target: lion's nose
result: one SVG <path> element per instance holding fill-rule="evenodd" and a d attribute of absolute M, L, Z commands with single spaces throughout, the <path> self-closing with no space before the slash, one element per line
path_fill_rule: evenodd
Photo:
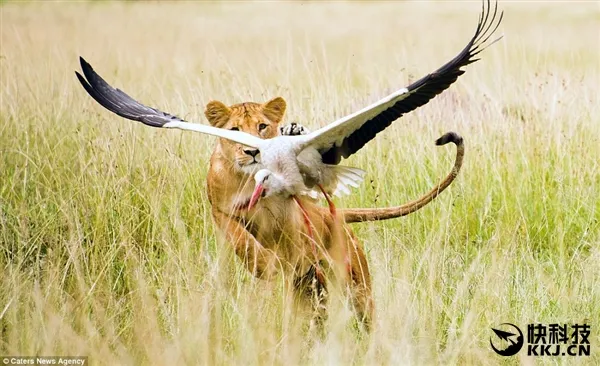
<path fill-rule="evenodd" d="M 253 157 L 253 158 L 257 156 L 259 154 L 259 150 L 257 149 L 243 149 L 244 153 Z"/>

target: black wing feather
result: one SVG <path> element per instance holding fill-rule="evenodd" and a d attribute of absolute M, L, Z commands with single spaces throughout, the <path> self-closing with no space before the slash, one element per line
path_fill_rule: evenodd
<path fill-rule="evenodd" d="M 345 138 L 340 146 L 334 146 L 328 149 L 320 151 L 324 164 L 338 164 L 342 159 L 350 156 L 359 150 L 377 134 L 385 129 L 404 114 L 424 105 L 437 95 L 445 90 L 466 71 L 460 69 L 478 60 L 475 56 L 503 37 L 500 37 L 485 46 L 485 44 L 497 29 L 503 17 L 503 11 L 497 19 L 497 2 L 490 17 L 491 8 L 489 0 L 484 0 L 482 10 L 475 33 L 464 49 L 453 59 L 434 72 L 418 80 L 407 87 L 410 95 L 365 123 L 361 127 Z"/>
<path fill-rule="evenodd" d="M 124 118 L 141 122 L 152 127 L 161 127 L 166 123 L 174 121 L 187 122 L 182 119 L 174 115 L 143 105 L 122 91 L 111 86 L 101 77 L 97 74 L 86 60 L 80 57 L 80 62 L 83 73 L 86 78 L 77 72 L 75 72 L 78 79 L 84 88 L 91 97 L 108 110 Z"/>

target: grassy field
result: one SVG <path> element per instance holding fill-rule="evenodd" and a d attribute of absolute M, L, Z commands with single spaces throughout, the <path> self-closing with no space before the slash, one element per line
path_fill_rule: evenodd
<path fill-rule="evenodd" d="M 433 141 L 449 129 L 464 135 L 467 151 L 465 165 L 456 182 L 431 205 L 403 219 L 352 225 L 366 248 L 373 276 L 376 317 L 371 338 L 360 340 L 352 330 L 349 309 L 338 309 L 331 315 L 327 338 L 308 349 L 303 338 L 290 331 L 290 317 L 280 281 L 268 284 L 250 277 L 215 231 L 205 190 L 208 159 L 215 140 L 203 135 L 153 129 L 111 115 L 85 94 L 74 75 L 81 54 L 110 82 L 145 103 L 202 123 L 204 105 L 213 98 L 229 104 L 284 96 L 289 105 L 286 121 L 298 121 L 313 128 L 351 112 L 436 69 L 462 49 L 474 31 L 480 6 L 479 2 L 310 3 L 149 3 L 77 2 L 16 4 L 9 2 L 1 5 L 0 89 L 0 355 L 87 355 L 92 364 L 215 364 L 219 365 L 302 364 L 600 364 L 600 97 L 599 44 L 600 10 L 596 2 L 500 3 L 506 17 L 499 31 L 506 37 L 486 51 L 449 90 L 424 107 L 404 117 L 347 162 L 368 171 L 366 183 L 351 196 L 337 203 L 343 207 L 379 207 L 400 204 L 425 192 L 451 169 L 455 149 L 434 147 Z M 490 328 L 504 322 L 517 323 L 525 332 L 527 323 L 589 323 L 592 327 L 591 357 L 527 357 L 524 349 L 515 357 L 501 358 L 489 348 Z"/>

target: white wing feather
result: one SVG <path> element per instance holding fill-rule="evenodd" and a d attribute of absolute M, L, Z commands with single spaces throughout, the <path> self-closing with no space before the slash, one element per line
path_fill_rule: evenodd
<path fill-rule="evenodd" d="M 365 123 L 393 105 L 411 95 L 405 87 L 395 92 L 368 106 L 356 112 L 339 119 L 328 125 L 304 136 L 299 136 L 303 139 L 302 146 L 311 146 L 318 150 L 331 148 L 334 144 L 339 146 L 343 140 L 364 125 Z"/>
<path fill-rule="evenodd" d="M 258 149 L 260 148 L 261 144 L 264 140 L 249 134 L 242 132 L 223 129 L 201 124 L 182 122 L 175 121 L 166 123 L 161 127 L 166 128 L 172 128 L 199 132 L 227 139 L 234 142 Z"/>

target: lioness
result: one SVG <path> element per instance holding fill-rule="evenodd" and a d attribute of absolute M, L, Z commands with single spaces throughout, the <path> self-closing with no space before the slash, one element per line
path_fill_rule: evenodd
<path fill-rule="evenodd" d="M 417 210 L 432 200 L 453 181 L 461 167 L 463 152 L 462 139 L 455 135 L 457 141 L 444 141 L 457 144 L 457 158 L 452 172 L 430 192 L 417 200 L 401 206 L 381 209 L 344 209 L 338 211 L 337 219 L 333 218 L 328 209 L 320 206 L 310 199 L 306 199 L 304 205 L 314 226 L 314 236 L 318 239 L 319 255 L 316 259 L 311 251 L 301 213 L 293 200 L 275 196 L 260 201 L 254 209 L 247 210 L 254 185 L 252 175 L 261 167 L 258 151 L 220 138 L 211 157 L 207 183 L 208 196 L 211 203 L 214 221 L 234 248 L 235 252 L 252 274 L 261 278 L 270 278 L 281 270 L 293 281 L 295 291 L 300 298 L 306 298 L 316 293 L 307 289 L 313 280 L 315 264 L 320 260 L 332 263 L 341 279 L 349 284 L 352 299 L 358 317 L 368 329 L 373 315 L 373 304 L 371 294 L 371 280 L 365 255 L 362 247 L 347 223 L 387 219 L 402 216 Z M 205 115 L 212 126 L 241 131 L 263 138 L 272 138 L 280 133 L 280 125 L 286 110 L 286 103 L 283 98 L 277 97 L 263 104 L 251 102 L 227 106 L 217 101 L 212 101 L 206 106 Z M 287 133 L 291 132 L 296 126 L 286 127 Z"/>

